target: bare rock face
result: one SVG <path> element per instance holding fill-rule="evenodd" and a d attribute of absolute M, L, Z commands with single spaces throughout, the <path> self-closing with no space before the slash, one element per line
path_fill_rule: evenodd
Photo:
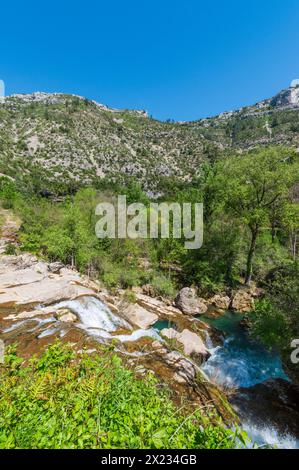
<path fill-rule="evenodd" d="M 233 298 L 232 302 L 232 306 L 233 310 L 243 313 L 250 312 L 252 309 L 254 304 L 253 301 L 253 296 L 250 292 L 243 289 L 239 289 L 241 290 L 237 291 Z"/>
<path fill-rule="evenodd" d="M 67 323 L 73 323 L 77 321 L 77 319 L 76 315 L 71 312 L 67 312 L 69 313 L 65 313 L 59 317 L 59 321 Z"/>
<path fill-rule="evenodd" d="M 214 306 L 220 309 L 224 310 L 228 310 L 230 305 L 231 300 L 229 299 L 231 298 L 226 295 L 220 295 L 218 294 L 209 299 L 209 303 Z"/>
<path fill-rule="evenodd" d="M 298 107 L 299 105 L 299 88 L 298 86 L 296 87 L 291 87 L 287 89 L 283 90 L 274 97 L 271 101 L 271 105 L 275 107 Z"/>
<path fill-rule="evenodd" d="M 43 262 L 39 262 L 36 258 L 29 255 L 21 255 L 19 256 L 3 256 L 0 260 L 0 307 L 4 308 L 15 307 L 24 307 L 37 304 L 49 305 L 62 300 L 69 299 L 74 299 L 83 295 L 94 295 L 94 290 L 84 285 L 83 280 L 81 280 L 79 273 L 65 268 L 59 270 L 60 274 L 54 274 L 48 269 L 48 265 Z"/>
<path fill-rule="evenodd" d="M 204 300 L 196 296 L 196 292 L 194 288 L 184 287 L 177 296 L 175 300 L 175 304 L 177 308 L 178 308 L 185 314 L 193 315 L 206 313 L 207 309 L 207 306 Z"/>
<path fill-rule="evenodd" d="M 200 364 L 206 360 L 210 355 L 202 339 L 195 333 L 187 329 L 185 329 L 180 333 L 172 328 L 166 328 L 161 331 L 161 335 L 169 339 L 174 339 L 183 346 L 184 353 L 189 356 L 195 359 Z"/>
<path fill-rule="evenodd" d="M 136 299 L 137 304 L 149 311 L 157 315 L 161 318 L 173 318 L 176 316 L 181 314 L 180 310 L 174 307 L 167 304 L 161 300 L 154 298 L 148 296 L 140 293 L 135 293 Z"/>
<path fill-rule="evenodd" d="M 146 329 L 155 323 L 158 319 L 158 315 L 148 310 L 137 304 L 130 304 L 127 308 L 122 311 L 122 315 L 127 321 L 136 326 L 142 329 Z"/>

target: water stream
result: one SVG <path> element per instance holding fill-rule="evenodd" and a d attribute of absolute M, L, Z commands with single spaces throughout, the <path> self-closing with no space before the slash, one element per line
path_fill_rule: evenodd
<path fill-rule="evenodd" d="M 235 313 L 227 312 L 219 318 L 212 318 L 200 316 L 200 319 L 221 331 L 224 337 L 222 345 L 214 345 L 210 335 L 206 331 L 206 344 L 211 354 L 210 358 L 201 366 L 204 373 L 215 383 L 227 389 L 237 390 L 237 398 L 236 403 L 232 403 L 241 419 L 241 424 L 253 441 L 261 445 L 270 445 L 285 448 L 299 448 L 299 440 L 288 432 L 281 433 L 281 429 L 278 429 L 275 420 L 271 420 L 272 408 L 268 410 L 267 397 L 269 390 L 265 392 L 263 384 L 270 380 L 287 384 L 291 382 L 285 373 L 278 353 L 268 351 L 259 343 L 251 338 L 244 328 L 240 325 L 240 321 L 243 317 Z M 115 338 L 122 342 L 135 341 L 144 336 L 150 336 L 156 340 L 163 341 L 159 333 L 162 328 L 176 327 L 172 322 L 164 321 L 158 321 L 153 327 L 146 330 L 138 329 L 133 331 L 130 324 L 112 312 L 105 304 L 95 297 L 86 296 L 74 300 L 62 302 L 56 305 L 56 308 L 67 308 L 75 313 L 80 320 L 79 327 L 85 329 L 88 333 L 101 338 Z M 266 418 L 264 423 L 258 415 L 256 402 L 261 402 L 260 408 Z M 283 417 L 284 421 L 288 420 L 289 414 L 288 408 Z M 117 334 L 119 329 L 128 330 L 121 334 Z M 45 331 L 42 335 L 51 334 L 51 331 Z"/>
<path fill-rule="evenodd" d="M 287 430 L 287 421 L 292 418 L 286 402 L 285 411 L 279 419 L 275 415 L 275 400 L 279 401 L 280 397 L 275 397 L 275 384 L 289 384 L 290 380 L 284 371 L 280 357 L 277 352 L 267 350 L 258 342 L 251 338 L 245 328 L 241 326 L 240 322 L 243 316 L 227 311 L 222 317 L 214 318 L 200 316 L 200 318 L 223 333 L 224 337 L 223 344 L 214 346 L 209 336 L 207 343 L 211 356 L 201 368 L 213 382 L 227 389 L 236 390 L 236 398 L 232 403 L 237 412 L 241 416 L 242 428 L 246 430 L 251 440 L 261 446 L 267 445 L 285 448 L 299 448 L 299 440 Z M 266 398 L 271 387 L 273 387 L 271 399 Z M 281 404 L 279 409 L 281 413 Z"/>
<path fill-rule="evenodd" d="M 225 334 L 224 342 L 222 346 L 211 347 L 211 342 L 209 344 L 211 356 L 202 368 L 209 377 L 216 382 L 229 388 L 238 387 L 249 387 L 271 378 L 280 378 L 289 380 L 285 373 L 278 353 L 268 351 L 258 342 L 251 339 L 245 329 L 240 324 L 240 320 L 244 317 L 235 313 L 228 312 L 219 318 L 200 317 L 200 319 L 208 323 Z"/>

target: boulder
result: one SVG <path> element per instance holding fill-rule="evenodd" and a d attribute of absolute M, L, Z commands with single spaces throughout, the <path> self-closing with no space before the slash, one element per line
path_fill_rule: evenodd
<path fill-rule="evenodd" d="M 236 293 L 233 298 L 232 303 L 232 309 L 239 312 L 243 313 L 250 312 L 252 309 L 254 304 L 253 303 L 253 295 L 248 291 L 244 289 L 239 289 Z"/>
<path fill-rule="evenodd" d="M 231 300 L 229 299 L 231 298 L 226 295 L 221 295 L 217 294 L 208 300 L 209 304 L 223 310 L 228 310 L 230 305 Z"/>
<path fill-rule="evenodd" d="M 128 322 L 142 329 L 146 329 L 153 325 L 158 319 L 158 317 L 156 314 L 149 311 L 141 306 L 137 304 L 129 304 L 126 308 L 122 310 L 121 314 Z"/>
<path fill-rule="evenodd" d="M 196 296 L 196 292 L 194 288 L 184 287 L 179 293 L 175 299 L 175 303 L 176 307 L 180 309 L 184 314 L 194 315 L 199 314 L 204 314 L 207 310 L 207 306 L 204 300 Z"/>
<path fill-rule="evenodd" d="M 199 371 L 196 365 L 191 362 L 180 353 L 177 351 L 171 351 L 163 356 L 164 362 L 172 368 L 174 372 L 172 378 L 175 382 L 182 383 L 186 383 L 193 384 L 196 376 Z"/>
<path fill-rule="evenodd" d="M 180 333 L 172 328 L 166 328 L 161 331 L 161 335 L 169 339 L 174 339 L 183 346 L 184 354 L 185 354 L 193 358 L 201 364 L 203 362 L 210 356 L 209 352 L 200 336 L 193 332 L 187 329 L 185 329 Z"/>
<path fill-rule="evenodd" d="M 135 295 L 136 299 L 136 303 L 144 308 L 149 311 L 157 315 L 161 318 L 169 318 L 169 317 L 173 318 L 178 315 L 181 315 L 181 311 L 175 307 L 167 305 L 162 301 L 158 299 L 150 297 L 144 294 L 136 293 Z"/>
<path fill-rule="evenodd" d="M 68 323 L 72 323 L 76 321 L 77 321 L 77 319 L 76 315 L 71 312 L 67 312 L 69 313 L 65 313 L 59 317 L 59 321 Z"/>

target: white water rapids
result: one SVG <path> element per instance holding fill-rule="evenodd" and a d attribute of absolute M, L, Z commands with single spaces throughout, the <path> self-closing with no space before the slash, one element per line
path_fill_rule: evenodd
<path fill-rule="evenodd" d="M 88 296 L 86 297 L 81 297 L 75 300 L 65 301 L 61 302 L 54 307 L 59 308 L 66 308 L 70 310 L 80 318 L 80 324 L 78 325 L 92 335 L 104 338 L 110 338 L 117 339 L 122 342 L 135 341 L 142 337 L 151 337 L 154 339 L 162 341 L 159 335 L 153 327 L 146 330 L 142 329 L 135 330 L 130 334 L 111 335 L 111 333 L 119 329 L 132 330 L 132 326 L 126 321 L 110 311 L 110 310 L 105 304 L 95 297 Z"/>
<path fill-rule="evenodd" d="M 211 356 L 206 363 L 202 364 L 202 369 L 212 381 L 226 387 L 249 387 L 270 377 L 284 377 L 279 357 L 267 355 L 253 345 L 247 344 L 244 338 L 238 334 L 236 337 L 228 335 L 222 346 L 214 346 L 208 332 L 206 330 L 206 344 Z M 157 328 L 138 329 L 129 334 L 112 335 L 112 333 L 120 329 L 132 330 L 132 326 L 126 321 L 110 311 L 106 305 L 95 297 L 85 296 L 75 300 L 65 301 L 55 305 L 56 309 L 67 308 L 79 317 L 80 323 L 76 325 L 85 330 L 90 334 L 96 337 L 103 338 L 117 339 L 121 342 L 135 341 L 142 337 L 151 337 L 163 343 Z M 255 422 L 247 422 L 243 420 L 241 425 L 253 442 L 260 446 L 268 445 L 286 449 L 299 448 L 299 441 L 291 435 L 280 435 L 274 427 L 268 426 L 257 426 Z M 44 335 L 51 334 L 51 330 L 42 334 Z"/>

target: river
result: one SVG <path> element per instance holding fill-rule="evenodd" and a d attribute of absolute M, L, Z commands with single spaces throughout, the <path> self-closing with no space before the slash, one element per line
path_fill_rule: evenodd
<path fill-rule="evenodd" d="M 284 448 L 299 448 L 298 429 L 298 412 L 296 402 L 299 396 L 296 389 L 283 369 L 280 357 L 277 352 L 268 350 L 261 344 L 250 337 L 246 329 L 240 324 L 243 316 L 232 312 L 227 312 L 222 316 L 214 318 L 200 316 L 201 319 L 223 333 L 223 345 L 214 345 L 209 336 L 207 341 L 211 357 L 203 364 L 202 369 L 212 381 L 227 390 L 231 398 L 231 402 L 236 411 L 241 418 L 242 426 L 255 443 L 261 446 L 269 445 Z"/>

